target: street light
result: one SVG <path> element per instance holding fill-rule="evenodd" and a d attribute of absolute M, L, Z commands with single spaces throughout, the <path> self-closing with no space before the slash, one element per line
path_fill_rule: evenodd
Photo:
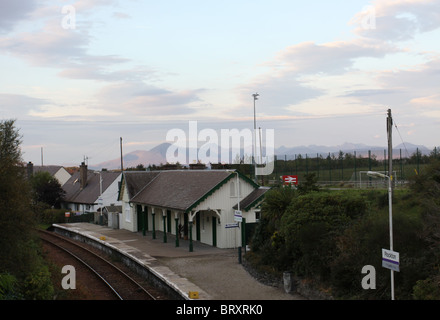
<path fill-rule="evenodd" d="M 254 154 L 253 158 L 254 170 L 254 176 L 255 182 L 257 182 L 256 169 L 257 165 L 256 164 L 256 144 L 257 140 L 256 131 L 256 100 L 258 100 L 259 94 L 257 93 L 253 94 L 252 95 L 254 99 L 254 146 L 253 150 Z"/>
<path fill-rule="evenodd" d="M 378 178 L 383 178 L 388 179 L 388 187 L 389 209 L 389 223 L 390 243 L 390 250 L 393 251 L 393 237 L 392 216 L 392 175 L 389 176 L 378 172 L 372 171 L 368 171 L 367 176 Z M 391 270 L 391 299 L 394 300 L 394 272 L 395 271 Z"/>

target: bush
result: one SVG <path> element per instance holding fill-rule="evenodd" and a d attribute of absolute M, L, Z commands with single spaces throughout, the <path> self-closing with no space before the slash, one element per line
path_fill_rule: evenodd
<path fill-rule="evenodd" d="M 23 284 L 23 288 L 24 298 L 28 300 L 49 300 L 53 299 L 54 289 L 52 284 L 51 275 L 47 266 L 42 264 L 41 264 L 30 274 L 26 277 Z"/>
<path fill-rule="evenodd" d="M 262 208 L 262 217 L 254 235 L 252 243 L 252 252 L 260 257 L 254 260 L 274 268 L 278 271 L 290 270 L 295 272 L 297 276 L 314 280 L 331 289 L 332 295 L 336 298 L 359 299 L 390 299 L 390 270 L 382 267 L 381 260 L 381 249 L 390 247 L 388 197 L 386 190 L 361 191 L 357 190 L 331 191 L 315 191 L 311 189 L 304 193 L 288 188 L 278 188 L 268 192 Z M 440 224 L 440 163 L 435 163 L 426 170 L 426 174 L 418 176 L 413 181 L 409 190 L 394 190 L 393 195 L 393 238 L 394 250 L 400 252 L 400 272 L 394 272 L 396 299 L 440 299 L 440 237 L 438 232 Z M 372 265 L 376 271 L 376 290 L 364 290 L 361 285 L 364 275 L 361 271 L 365 265 Z"/>
<path fill-rule="evenodd" d="M 10 274 L 0 274 L 0 300 L 13 300 L 20 299 L 21 295 L 17 287 L 18 282 L 15 276 L 14 276 Z"/>
<path fill-rule="evenodd" d="M 427 278 L 429 279 L 421 280 L 417 281 L 416 285 L 414 287 L 413 295 L 414 299 L 419 300 L 440 300 L 440 276 L 436 275 L 438 276 Z"/>
<path fill-rule="evenodd" d="M 311 277 L 325 281 L 329 279 L 330 273 L 330 264 L 337 253 L 336 241 L 336 237 L 344 228 L 348 227 L 354 218 L 361 216 L 366 212 L 367 205 L 365 200 L 358 193 L 344 192 L 314 192 L 297 198 L 286 211 L 282 218 L 280 231 L 285 240 L 285 249 L 289 258 L 286 263 L 291 264 L 293 269 L 298 275 Z"/>
<path fill-rule="evenodd" d="M 37 219 L 40 224 L 46 224 L 51 225 L 55 223 L 61 223 L 65 222 L 65 214 L 66 210 L 64 209 L 51 209 L 45 208 L 47 209 L 43 209 L 37 216 Z"/>

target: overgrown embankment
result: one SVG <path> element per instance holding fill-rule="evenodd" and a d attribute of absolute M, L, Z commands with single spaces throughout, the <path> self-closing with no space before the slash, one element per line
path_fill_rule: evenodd
<path fill-rule="evenodd" d="M 382 267 L 381 248 L 389 248 L 389 217 L 388 196 L 386 190 L 345 190 L 333 191 L 316 189 L 311 175 L 306 183 L 297 190 L 289 188 L 277 188 L 269 192 L 263 207 L 261 220 L 252 240 L 251 250 L 246 259 L 260 272 L 280 277 L 283 271 L 289 270 L 299 279 L 313 285 L 336 299 L 390 299 L 390 271 Z M 393 191 L 393 218 L 394 250 L 400 252 L 400 272 L 395 272 L 395 294 L 397 299 L 440 299 L 439 278 L 440 246 L 440 238 L 438 234 L 440 219 L 440 163 L 432 164 L 424 175 L 417 176 L 407 189 Z M 374 266 L 376 273 L 376 289 L 366 290 L 362 288 L 362 268 L 366 265 Z"/>

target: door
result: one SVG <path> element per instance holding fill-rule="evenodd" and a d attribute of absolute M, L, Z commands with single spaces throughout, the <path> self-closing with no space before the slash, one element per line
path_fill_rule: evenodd
<path fill-rule="evenodd" d="M 143 227 L 143 220 L 142 207 L 141 205 L 137 205 L 136 207 L 137 219 L 137 232 L 142 231 Z"/>
<path fill-rule="evenodd" d="M 167 232 L 170 233 L 171 233 L 171 211 L 169 210 L 167 210 L 167 217 L 166 215 L 167 221 Z"/>
<path fill-rule="evenodd" d="M 216 217 L 212 217 L 212 244 L 215 248 L 217 245 L 217 219 Z"/>
<path fill-rule="evenodd" d="M 201 236 L 200 223 L 200 212 L 197 212 L 196 215 L 196 240 L 199 241 L 200 241 Z"/>

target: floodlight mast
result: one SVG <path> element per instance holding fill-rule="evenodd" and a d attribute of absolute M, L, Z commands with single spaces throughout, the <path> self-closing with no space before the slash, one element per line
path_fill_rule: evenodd
<path fill-rule="evenodd" d="M 254 169 L 254 179 L 256 183 L 257 181 L 257 174 L 256 176 L 257 171 L 256 156 L 256 144 L 257 140 L 256 131 L 256 100 L 258 100 L 259 94 L 257 93 L 253 94 L 252 95 L 254 99 L 254 141 L 253 152 L 254 154 L 252 158 L 253 159 Z"/>

